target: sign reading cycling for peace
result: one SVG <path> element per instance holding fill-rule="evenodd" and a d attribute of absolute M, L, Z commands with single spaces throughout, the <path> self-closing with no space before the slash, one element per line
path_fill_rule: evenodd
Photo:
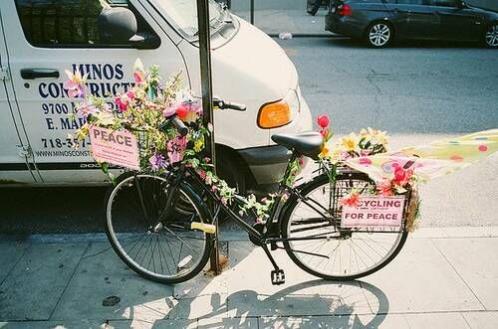
<path fill-rule="evenodd" d="M 342 209 L 342 214 L 341 227 L 346 228 L 350 228 L 365 229 L 382 227 L 393 228 L 401 228 L 403 212 L 405 201 L 405 197 L 385 197 L 381 196 L 371 197 L 367 197 L 361 196 L 359 204 L 356 206 L 350 206 L 344 205 Z"/>
<path fill-rule="evenodd" d="M 97 162 L 103 162 L 135 170 L 139 170 L 139 154 L 137 141 L 135 136 L 131 133 L 127 131 L 116 131 L 109 129 L 101 128 L 92 126 L 90 129 L 91 148 L 93 156 Z"/>

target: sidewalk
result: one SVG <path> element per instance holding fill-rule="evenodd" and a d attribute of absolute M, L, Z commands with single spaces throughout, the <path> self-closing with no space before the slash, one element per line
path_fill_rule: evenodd
<path fill-rule="evenodd" d="M 281 286 L 272 286 L 270 280 L 271 267 L 262 250 L 256 248 L 240 234 L 228 232 L 222 236 L 224 249 L 229 255 L 230 267 L 217 277 L 212 278 L 201 275 L 188 282 L 173 286 L 161 285 L 144 280 L 126 267 L 112 251 L 104 235 L 69 235 L 31 236 L 21 240 L 6 236 L 0 236 L 0 329 L 34 328 L 331 328 L 457 328 L 494 329 L 498 327 L 498 227 L 484 228 L 463 227 L 459 228 L 423 228 L 411 236 L 400 255 L 384 269 L 359 281 L 337 283 L 320 280 L 302 271 L 294 265 L 283 251 L 276 252 L 277 261 L 286 270 L 287 282 Z M 113 306 L 103 306 L 103 301 L 110 296 L 119 296 L 119 302 Z"/>
<path fill-rule="evenodd" d="M 325 30 L 325 18 L 326 10 L 321 10 L 316 16 L 312 16 L 306 13 L 306 8 L 301 9 L 288 9 L 284 10 L 280 9 L 266 9 L 256 10 L 254 14 L 254 25 L 266 33 L 276 37 L 282 32 L 288 32 L 298 36 L 313 36 L 336 37 L 338 36 Z M 250 11 L 241 10 L 239 11 L 234 10 L 233 13 L 249 22 L 250 22 Z"/>

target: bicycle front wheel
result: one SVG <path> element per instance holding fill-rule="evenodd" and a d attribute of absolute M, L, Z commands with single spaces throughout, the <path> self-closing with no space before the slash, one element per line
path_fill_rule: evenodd
<path fill-rule="evenodd" d="M 203 232 L 191 229 L 191 222 L 210 223 L 210 218 L 204 208 L 201 200 L 187 184 L 181 184 L 173 190 L 165 178 L 158 176 L 143 174 L 125 175 L 119 179 L 117 184 L 109 191 L 106 204 L 106 232 L 113 248 L 122 260 L 133 270 L 144 277 L 151 280 L 164 283 L 175 283 L 185 281 L 199 273 L 207 263 L 212 245 L 211 236 Z M 167 206 L 168 195 L 172 193 L 171 207 Z"/>
<path fill-rule="evenodd" d="M 379 270 L 390 262 L 401 250 L 406 240 L 408 233 L 404 230 L 393 232 L 358 232 L 340 228 L 340 211 L 336 201 L 349 193 L 353 188 L 361 193 L 366 193 L 376 186 L 364 173 L 353 173 L 341 173 L 337 175 L 335 185 L 331 184 L 327 175 L 321 175 L 304 187 L 302 191 L 302 198 L 295 197 L 289 200 L 290 205 L 282 220 L 282 233 L 284 240 L 284 246 L 291 259 L 302 269 L 316 276 L 329 280 L 350 280 L 365 276 Z"/>

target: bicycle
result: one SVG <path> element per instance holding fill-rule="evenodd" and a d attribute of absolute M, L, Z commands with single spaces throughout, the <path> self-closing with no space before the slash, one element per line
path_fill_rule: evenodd
<path fill-rule="evenodd" d="M 284 284 L 285 273 L 274 260 L 271 251 L 278 249 L 285 249 L 290 258 L 304 271 L 327 280 L 351 280 L 365 276 L 379 270 L 395 258 L 405 243 L 408 233 L 403 223 L 400 228 L 380 230 L 358 230 L 341 227 L 341 207 L 338 201 L 353 189 L 364 195 L 375 188 L 375 183 L 365 174 L 343 166 L 323 163 L 314 173 L 315 177 L 310 181 L 293 186 L 286 183 L 292 173 L 291 165 L 298 157 L 305 156 L 316 160 L 322 148 L 323 138 L 317 131 L 293 135 L 279 134 L 271 136 L 274 142 L 289 149 L 291 154 L 287 168 L 276 193 L 266 221 L 250 225 L 244 219 L 244 214 L 237 210 L 248 201 L 236 195 L 232 204 L 224 203 L 220 196 L 208 186 L 196 170 L 184 163 L 177 163 L 163 175 L 135 172 L 130 172 L 121 176 L 108 194 L 106 204 L 106 231 L 113 248 L 122 260 L 133 270 L 144 277 L 161 283 L 176 283 L 188 280 L 198 274 L 207 264 L 214 241 L 213 233 L 218 216 L 222 210 L 243 229 L 248 232 L 250 241 L 263 248 L 274 269 L 270 272 L 272 284 Z M 169 119 L 181 135 L 187 135 L 188 129 L 180 119 L 173 117 Z M 246 110 L 243 106 L 227 103 L 219 100 L 217 104 L 220 109 Z"/>

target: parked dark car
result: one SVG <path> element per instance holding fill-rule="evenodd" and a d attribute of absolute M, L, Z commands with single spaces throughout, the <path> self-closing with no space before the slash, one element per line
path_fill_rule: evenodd
<path fill-rule="evenodd" d="M 486 46 L 492 48 L 498 48 L 498 13 L 489 10 L 473 7 L 460 0 L 335 0 L 332 4 L 326 19 L 326 30 L 345 36 L 364 39 L 370 46 L 379 48 L 388 46 L 395 39 L 417 39 L 467 41 L 480 41 Z"/>

